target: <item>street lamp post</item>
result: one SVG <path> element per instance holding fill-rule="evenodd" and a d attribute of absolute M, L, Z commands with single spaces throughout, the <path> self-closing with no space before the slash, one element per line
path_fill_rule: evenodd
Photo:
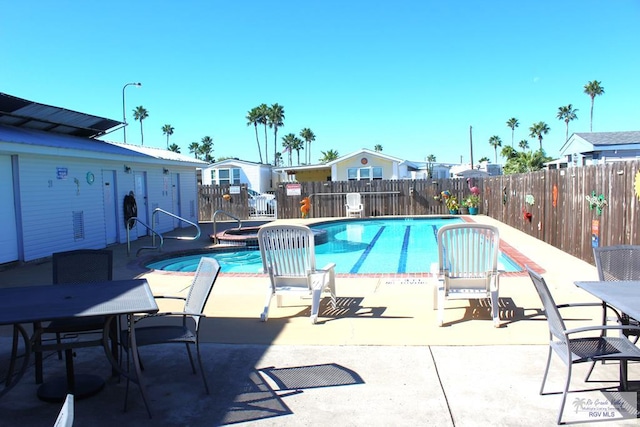
<path fill-rule="evenodd" d="M 127 121 L 126 117 L 125 96 L 125 90 L 127 86 L 136 86 L 140 87 L 142 84 L 138 82 L 134 83 L 128 83 L 123 86 L 122 93 L 122 103 L 123 115 L 123 119 L 124 127 L 123 125 L 124 139 L 124 143 L 126 143 L 126 131 Z"/>

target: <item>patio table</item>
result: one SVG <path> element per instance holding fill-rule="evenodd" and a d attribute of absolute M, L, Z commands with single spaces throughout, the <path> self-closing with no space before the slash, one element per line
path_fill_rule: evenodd
<path fill-rule="evenodd" d="M 575 281 L 575 285 L 593 295 L 609 305 L 625 313 L 634 318 L 640 318 L 640 281 Z M 627 361 L 622 361 L 620 365 L 620 376 L 621 384 L 627 385 Z"/>
<path fill-rule="evenodd" d="M 30 355 L 39 339 L 35 334 L 30 338 L 22 325 L 66 318 L 104 316 L 106 320 L 104 326 L 102 343 L 109 361 L 118 372 L 129 378 L 139 385 L 145 405 L 150 417 L 151 413 L 147 398 L 139 361 L 132 316 L 137 313 L 154 313 L 159 310 L 147 281 L 143 279 L 132 279 L 95 283 L 66 284 L 20 287 L 0 288 L 0 325 L 14 325 L 14 345 L 13 352 L 17 351 L 18 338 L 23 339 L 25 347 L 25 356 L 19 371 L 14 378 L 8 374 L 4 389 L 0 392 L 0 396 L 8 391 L 19 381 L 27 367 Z M 133 373 L 123 369 L 113 355 L 108 341 L 110 325 L 113 319 L 122 315 L 126 316 L 128 335 L 130 342 L 128 348 L 131 349 L 133 362 Z M 13 366 L 8 371 L 12 375 Z"/>

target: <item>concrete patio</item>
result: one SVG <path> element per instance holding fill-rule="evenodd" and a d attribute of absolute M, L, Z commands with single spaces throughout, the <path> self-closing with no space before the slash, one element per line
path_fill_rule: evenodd
<path fill-rule="evenodd" d="M 445 328 L 436 326 L 430 277 L 337 277 L 338 309 L 322 306 L 318 325 L 309 323 L 309 302 L 286 298 L 284 307 L 272 306 L 268 323 L 258 321 L 268 281 L 264 275 L 222 275 L 218 278 L 205 312 L 203 357 L 212 393 L 206 396 L 200 377 L 191 373 L 184 349 L 177 346 L 146 347 L 141 350 L 154 418 L 149 420 L 137 386 L 130 387 L 127 412 L 123 412 L 125 384 L 109 377 L 110 368 L 101 348 L 77 350 L 76 372 L 100 373 L 108 381 L 105 389 L 96 396 L 75 402 L 75 426 L 212 426 L 223 425 L 294 426 L 317 424 L 346 426 L 429 425 L 445 426 L 514 425 L 528 426 L 555 425 L 561 395 L 542 395 L 538 393 L 546 359 L 548 333 L 539 298 L 526 275 L 505 275 L 500 288 L 502 328 L 493 328 L 485 307 L 472 307 L 465 301 L 447 303 Z M 499 225 L 502 239 L 530 259 L 543 272 L 557 303 L 596 301 L 572 284 L 576 280 L 594 280 L 598 277 L 593 266 L 489 218 L 478 215 L 475 220 Z M 0 426 L 48 426 L 54 423 L 60 405 L 38 401 L 32 367 L 19 384 L 0 400 Z M 126 245 L 113 246 L 115 265 L 114 278 L 146 277 L 156 295 L 183 292 L 192 276 L 147 271 L 135 256 L 127 256 Z M 0 270 L 0 286 L 25 286 L 51 283 L 51 260 Z M 608 383 L 582 383 L 587 366 L 573 370 L 575 389 L 613 386 L 618 374 L 618 365 L 598 365 L 592 378 Z M 568 396 L 564 420 L 587 424 L 598 420 L 592 415 L 575 410 L 574 399 L 598 397 L 592 391 Z M 563 311 L 571 326 L 599 322 L 600 308 Z M 208 224 L 198 242 L 167 240 L 166 252 L 210 245 Z M 553 360 L 546 390 L 561 391 L 565 370 L 560 360 Z M 45 361 L 45 376 L 64 374 L 64 362 L 51 355 Z M 0 355 L 7 356 L 10 342 L 9 327 L 0 328 Z M 607 425 L 638 425 L 638 419 L 608 421 Z M 630 365 L 630 379 L 640 379 L 640 365 Z M 133 244 L 133 252 L 144 244 L 144 240 Z"/>

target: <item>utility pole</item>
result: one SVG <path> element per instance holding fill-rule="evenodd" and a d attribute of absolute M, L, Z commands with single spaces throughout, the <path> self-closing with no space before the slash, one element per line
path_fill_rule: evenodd
<path fill-rule="evenodd" d="M 473 152 L 472 132 L 472 126 L 470 126 L 470 157 L 471 167 L 472 171 L 474 169 Z"/>

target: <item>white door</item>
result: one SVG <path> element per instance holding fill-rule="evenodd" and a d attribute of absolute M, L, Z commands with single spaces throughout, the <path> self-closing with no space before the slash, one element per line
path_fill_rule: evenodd
<path fill-rule="evenodd" d="M 180 217 L 182 217 L 180 198 L 180 175 L 176 173 L 171 175 L 172 213 Z M 178 227 L 186 225 L 187 224 L 181 224 L 181 221 L 174 218 L 174 229 Z"/>
<path fill-rule="evenodd" d="M 149 226 L 151 226 L 149 219 L 147 190 L 146 181 L 146 172 L 134 172 L 134 190 L 137 208 L 138 219 Z M 137 223 L 136 228 L 137 237 L 148 235 L 148 229 L 143 225 Z"/>
<path fill-rule="evenodd" d="M 14 196 L 14 187 L 11 157 L 0 155 L 0 220 L 2 224 L 2 231 L 0 234 L 0 264 L 19 260 L 16 215 Z"/>
<path fill-rule="evenodd" d="M 105 221 L 106 235 L 106 244 L 109 245 L 117 242 L 117 220 L 118 216 L 116 200 L 115 175 L 115 170 L 103 170 L 102 173 L 103 197 L 103 204 Z"/>

